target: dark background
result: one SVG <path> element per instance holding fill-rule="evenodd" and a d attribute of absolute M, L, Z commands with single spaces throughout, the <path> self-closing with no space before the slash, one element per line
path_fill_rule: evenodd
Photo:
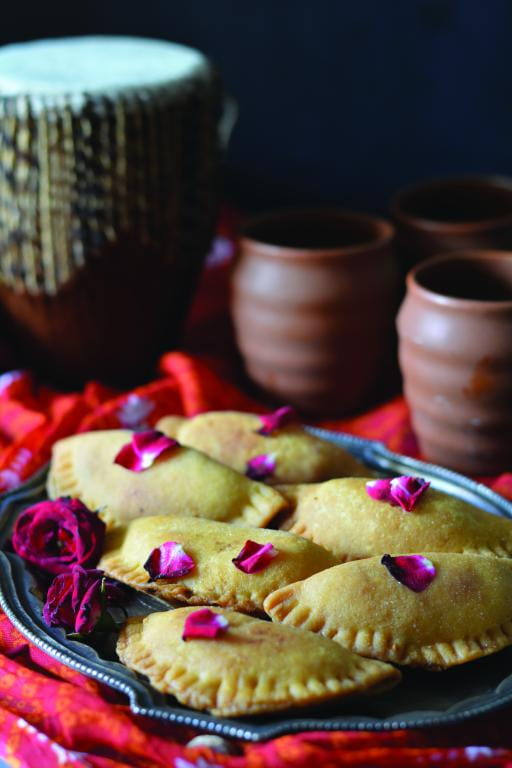
<path fill-rule="evenodd" d="M 2 3 L 1 43 L 51 36 L 99 33 L 132 34 L 165 38 L 198 47 L 216 60 L 228 89 L 239 102 L 240 116 L 228 155 L 225 179 L 225 196 L 243 208 L 254 210 L 286 204 L 334 203 L 361 209 L 385 210 L 390 194 L 404 183 L 431 176 L 479 172 L 512 173 L 512 0 L 265 0 L 103 0 L 9 3 Z"/>

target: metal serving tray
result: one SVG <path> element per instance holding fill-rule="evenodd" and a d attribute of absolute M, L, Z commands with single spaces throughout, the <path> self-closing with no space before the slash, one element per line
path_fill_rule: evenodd
<path fill-rule="evenodd" d="M 23 486 L 3 496 L 0 501 L 0 605 L 12 622 L 24 636 L 50 655 L 65 664 L 125 694 L 134 713 L 156 719 L 234 738 L 257 741 L 288 733 L 315 730 L 358 730 L 381 731 L 405 728 L 417 728 L 453 724 L 500 708 L 512 701 L 512 647 L 491 656 L 440 673 L 405 669 L 402 683 L 391 691 L 377 696 L 359 698 L 293 713 L 237 719 L 217 718 L 182 706 L 151 688 L 144 678 L 131 672 L 116 660 L 113 640 L 96 649 L 84 643 L 66 639 L 63 630 L 48 628 L 41 619 L 42 604 L 34 589 L 35 583 L 24 562 L 6 548 L 13 522 L 25 507 L 45 497 L 46 469 Z M 372 469 L 384 475 L 411 474 L 429 479 L 434 487 L 467 501 L 491 513 L 512 518 L 512 504 L 482 485 L 449 470 L 392 453 L 380 443 L 347 435 L 311 428 L 311 432 L 346 448 Z M 173 608 L 157 599 L 134 591 L 128 606 L 129 615 L 139 615 Z"/>

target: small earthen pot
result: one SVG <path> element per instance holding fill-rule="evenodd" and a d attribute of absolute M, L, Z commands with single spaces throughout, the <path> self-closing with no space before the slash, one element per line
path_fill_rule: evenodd
<path fill-rule="evenodd" d="M 392 246 L 394 231 L 392 225 L 381 219 L 357 213 L 326 210 L 279 212 L 256 219 L 246 227 L 240 246 L 240 256 L 234 272 L 232 306 L 237 339 L 249 374 L 254 381 L 276 399 L 292 403 L 305 413 L 330 415 L 351 413 L 365 404 L 373 388 L 385 380 L 393 343 L 393 320 L 397 305 L 398 272 Z"/>
<path fill-rule="evenodd" d="M 495 177 L 462 177 L 426 182 L 405 188 L 397 193 L 391 203 L 391 212 L 397 226 L 397 247 L 401 263 L 406 271 L 417 263 L 440 253 L 468 249 L 512 249 L 512 180 Z"/>
<path fill-rule="evenodd" d="M 412 421 L 423 454 L 429 460 L 469 474 L 494 474 L 512 467 L 512 252 L 469 251 L 458 254 L 444 255 L 427 261 L 413 269 L 407 277 L 407 293 L 398 315 L 399 359 L 404 381 L 404 391 L 411 409 Z"/>

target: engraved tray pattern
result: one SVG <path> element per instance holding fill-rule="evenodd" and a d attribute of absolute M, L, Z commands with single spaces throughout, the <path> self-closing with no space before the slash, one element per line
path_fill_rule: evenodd
<path fill-rule="evenodd" d="M 24 507 L 45 497 L 46 468 L 23 486 L 2 496 L 0 505 L 0 605 L 19 631 L 40 648 L 63 663 L 126 694 L 133 713 L 229 737 L 255 741 L 265 740 L 287 733 L 316 730 L 361 730 L 378 731 L 448 725 L 499 709 L 512 701 L 512 646 L 492 656 L 440 673 L 406 670 L 403 681 L 396 689 L 380 695 L 337 702 L 296 713 L 233 719 L 218 718 L 189 709 L 152 689 L 142 676 L 136 675 L 115 660 L 114 638 L 97 649 L 84 643 L 66 639 L 62 630 L 48 628 L 41 619 L 42 604 L 34 590 L 34 581 L 24 562 L 5 548 L 14 519 Z M 512 504 L 482 485 L 449 470 L 392 453 L 379 443 L 365 439 L 311 428 L 311 432 L 345 447 L 374 470 L 384 474 L 413 474 L 428 478 L 434 487 L 470 502 L 492 513 L 512 518 Z M 134 591 L 127 608 L 130 616 L 173 608 L 157 599 Z"/>

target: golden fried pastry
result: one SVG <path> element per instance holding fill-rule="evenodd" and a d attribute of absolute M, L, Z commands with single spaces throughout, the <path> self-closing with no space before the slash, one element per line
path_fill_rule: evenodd
<path fill-rule="evenodd" d="M 129 620 L 121 631 L 117 646 L 117 652 L 122 662 L 132 669 L 147 676 L 157 690 L 175 696 L 181 704 L 222 716 L 243 716 L 305 706 L 336 698 L 391 686 L 399 682 L 400 674 L 393 666 L 361 658 L 329 640 L 309 633 L 278 625 L 238 613 L 215 608 L 211 613 L 224 624 L 224 631 L 213 638 L 181 639 L 187 619 L 196 609 L 187 607 Z"/>
<path fill-rule="evenodd" d="M 108 535 L 103 557 L 98 567 L 114 578 L 166 600 L 177 600 L 192 604 L 215 604 L 247 612 L 263 610 L 263 601 L 268 594 L 282 586 L 307 577 L 337 563 L 331 553 L 301 537 L 286 532 L 230 525 L 210 520 L 161 516 L 136 519 Z M 248 541 L 261 545 L 271 544 L 270 552 L 254 547 L 256 556 L 250 554 L 237 565 L 233 563 Z M 154 578 L 156 574 L 164 574 L 162 578 Z M 180 545 L 184 553 L 177 550 Z"/>
<path fill-rule="evenodd" d="M 186 417 L 172 415 L 168 415 L 160 419 L 155 428 L 165 434 L 169 437 L 177 440 L 179 432 L 183 425 L 187 423 L 190 420 Z"/>
<path fill-rule="evenodd" d="M 265 600 L 264 609 L 274 620 L 319 633 L 364 656 L 405 665 L 444 668 L 463 663 L 497 651 L 512 643 L 512 562 L 508 560 L 456 553 L 394 556 L 375 557 L 339 565 L 276 591 Z"/>
<path fill-rule="evenodd" d="M 370 478 L 345 478 L 332 480 L 321 484 L 278 487 L 294 508 L 291 517 L 284 522 L 283 527 L 328 549 L 342 562 L 368 557 L 389 552 L 443 551 L 472 553 L 501 557 L 512 557 L 512 521 L 483 511 L 463 501 L 429 487 L 409 513 L 400 507 L 370 498 L 365 487 Z"/>
<path fill-rule="evenodd" d="M 257 433 L 263 424 L 257 415 L 239 412 L 222 411 L 203 413 L 188 419 L 172 416 L 162 418 L 157 425 L 157 429 L 187 445 L 202 451 L 217 460 L 241 473 L 246 473 L 249 460 L 259 456 L 272 456 L 276 468 L 264 479 L 268 484 L 317 482 L 335 477 L 367 475 L 369 471 L 342 447 L 309 434 L 303 427 L 295 422 L 277 429 L 267 436 Z"/>
<path fill-rule="evenodd" d="M 194 449 L 179 446 L 160 458 L 145 471 L 135 472 L 113 462 L 122 447 L 130 442 L 133 433 L 127 430 L 112 430 L 85 433 L 60 440 L 54 445 L 47 489 L 50 497 L 69 496 L 77 497 L 92 509 L 98 509 L 100 516 L 110 529 L 139 517 L 157 514 L 202 517 L 233 523 L 263 526 L 288 503 L 277 491 L 261 483 L 250 480 Z"/>

